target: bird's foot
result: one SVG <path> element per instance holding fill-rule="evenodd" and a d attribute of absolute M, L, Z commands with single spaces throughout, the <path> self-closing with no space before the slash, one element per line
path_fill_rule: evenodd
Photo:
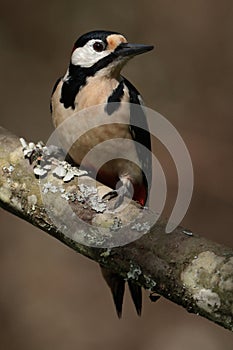
<path fill-rule="evenodd" d="M 115 202 L 113 208 L 114 209 L 118 208 L 123 202 L 126 197 L 128 198 L 132 198 L 133 191 L 133 187 L 129 179 L 128 181 L 124 181 L 124 183 L 117 189 L 109 192 L 102 197 L 102 199 L 110 200 L 116 197 L 117 197 L 116 201 Z"/>

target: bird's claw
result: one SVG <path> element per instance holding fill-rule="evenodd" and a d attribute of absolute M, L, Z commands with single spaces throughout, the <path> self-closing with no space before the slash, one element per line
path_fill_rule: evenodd
<path fill-rule="evenodd" d="M 113 190 L 105 194 L 102 198 L 104 200 L 108 200 L 108 201 L 118 196 L 118 194 L 117 190 Z"/>
<path fill-rule="evenodd" d="M 117 198 L 114 204 L 113 209 L 115 209 L 119 207 L 123 202 L 125 197 L 132 198 L 132 194 L 129 188 L 123 185 L 116 190 L 113 190 L 109 192 L 102 197 L 102 199 L 105 199 L 110 200 L 116 197 L 118 197 Z"/>

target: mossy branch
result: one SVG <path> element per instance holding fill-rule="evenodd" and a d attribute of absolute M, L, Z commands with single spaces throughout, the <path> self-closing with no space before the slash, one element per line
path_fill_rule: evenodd
<path fill-rule="evenodd" d="M 100 214 L 84 200 L 70 200 L 72 193 L 78 192 L 77 178 L 67 183 L 55 176 L 47 175 L 51 187 L 63 189 L 59 193 L 51 190 L 46 198 L 55 217 L 63 218 L 65 214 L 64 209 L 67 198 L 63 195 L 68 193 L 69 204 L 81 220 L 74 234 L 66 233 L 65 224 L 61 219 L 59 228 L 48 214 L 41 191 L 41 184 L 35 176 L 32 165 L 24 157 L 19 138 L 0 127 L 0 205 L 6 210 L 11 212 L 38 227 L 78 252 L 90 258 L 126 278 L 130 278 L 143 287 L 159 294 L 184 307 L 189 311 L 203 316 L 216 323 L 228 329 L 233 331 L 233 253 L 231 249 L 205 239 L 180 227 L 169 234 L 165 234 L 166 222 L 157 222 L 147 234 L 129 244 L 113 248 L 99 248 L 80 243 L 79 236 L 90 243 L 89 238 L 96 240 L 95 245 L 104 239 L 108 240 L 118 235 L 117 224 L 121 223 L 136 221 L 139 226 L 151 221 L 151 213 L 144 213 L 133 203 L 128 205 L 127 209 L 116 214 L 106 211 Z M 124 225 L 124 237 L 136 238 L 138 231 L 131 225 Z M 104 228 L 104 237 L 95 236 L 95 228 Z"/>

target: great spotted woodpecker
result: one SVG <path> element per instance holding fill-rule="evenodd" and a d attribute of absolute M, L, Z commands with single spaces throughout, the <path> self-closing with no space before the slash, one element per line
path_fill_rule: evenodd
<path fill-rule="evenodd" d="M 109 154 L 111 160 L 107 162 L 98 169 L 97 179 L 112 188 L 109 197 L 117 196 L 116 207 L 121 204 L 125 196 L 131 195 L 134 200 L 144 206 L 148 198 L 151 178 L 151 140 L 148 130 L 146 118 L 141 107 L 142 101 L 137 89 L 125 78 L 119 73 L 128 60 L 139 54 L 152 50 L 153 46 L 133 44 L 128 43 L 125 37 L 119 33 L 108 31 L 93 31 L 83 35 L 75 42 L 66 74 L 56 82 L 51 99 L 51 108 L 53 123 L 57 127 L 76 112 L 98 105 L 103 105 L 104 113 L 109 116 L 109 124 L 90 129 L 75 142 L 69 151 L 69 155 L 76 164 L 80 165 L 85 155 L 97 145 L 107 140 L 116 138 L 133 140 L 127 150 L 131 160 L 128 160 L 121 156 L 125 151 L 121 150 L 121 144 L 117 145 L 117 150 L 113 150 L 114 147 L 104 147 L 100 153 Z M 102 273 L 112 292 L 118 316 L 121 316 L 125 284 L 124 279 L 108 270 L 102 268 Z M 142 299 L 141 288 L 129 280 L 129 288 L 138 314 L 141 314 Z M 143 144 L 148 150 L 145 157 L 136 143 Z M 114 123 L 114 117 L 120 114 L 124 124 Z M 132 106 L 139 105 L 140 113 L 133 113 Z M 95 168 L 95 162 L 89 163 L 85 166 L 91 170 Z M 134 125 L 135 118 L 140 118 L 140 127 Z M 65 139 L 69 137 L 64 133 L 61 137 Z M 122 103 L 127 101 L 129 104 Z"/>

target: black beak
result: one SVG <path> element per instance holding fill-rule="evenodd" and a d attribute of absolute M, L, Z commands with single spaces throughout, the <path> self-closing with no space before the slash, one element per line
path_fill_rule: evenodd
<path fill-rule="evenodd" d="M 139 44 L 121 43 L 116 49 L 113 53 L 120 57 L 122 57 L 133 56 L 141 54 L 151 50 L 155 47 L 154 46 L 148 45 Z"/>

